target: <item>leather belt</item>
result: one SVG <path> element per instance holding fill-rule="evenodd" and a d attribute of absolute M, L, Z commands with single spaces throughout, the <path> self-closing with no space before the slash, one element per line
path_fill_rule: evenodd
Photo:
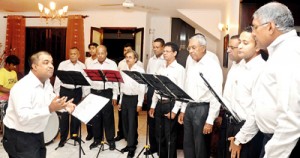
<path fill-rule="evenodd" d="M 109 92 L 113 90 L 111 89 L 105 89 L 99 90 L 95 89 L 91 89 L 91 93 L 98 94 L 105 92 Z"/>
<path fill-rule="evenodd" d="M 162 104 L 167 104 L 171 102 L 171 100 L 169 99 L 159 99 L 159 102 Z"/>

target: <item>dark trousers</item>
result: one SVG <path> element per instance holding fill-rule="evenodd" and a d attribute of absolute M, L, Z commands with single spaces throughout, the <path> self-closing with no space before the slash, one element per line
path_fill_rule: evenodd
<path fill-rule="evenodd" d="M 155 118 L 150 117 L 148 112 L 147 114 L 147 118 L 149 130 L 149 142 L 151 151 L 157 151 L 158 147 L 157 148 L 157 143 L 155 135 Z M 154 89 L 152 87 L 148 87 L 147 98 L 147 112 L 150 109 L 152 101 L 152 98 L 154 93 Z"/>
<path fill-rule="evenodd" d="M 265 134 L 264 132 L 263 137 L 264 135 L 263 139 L 262 148 L 260 155 L 260 158 L 263 158 L 265 154 L 265 150 L 264 148 L 268 141 L 272 138 L 273 134 Z M 292 151 L 289 157 L 290 158 L 299 158 L 300 154 L 300 142 L 298 141 L 296 145 Z"/>
<path fill-rule="evenodd" d="M 10 158 L 45 158 L 46 156 L 46 148 L 44 142 L 44 138 L 43 133 L 36 134 L 32 133 L 26 133 L 14 130 L 15 129 L 10 129 L 5 126 L 5 130 L 3 140 L 3 145 L 5 150 L 8 154 Z"/>
<path fill-rule="evenodd" d="M 69 131 L 69 120 L 71 116 L 70 131 L 70 136 L 73 137 L 77 137 L 78 135 L 79 127 L 81 122 L 75 117 L 73 115 L 69 115 L 69 113 L 67 112 L 62 112 L 60 115 L 60 127 L 61 141 L 66 141 Z M 82 88 L 73 89 L 69 89 L 62 87 L 60 87 L 60 95 L 61 97 L 65 96 L 69 98 L 66 99 L 69 100 L 73 98 L 73 103 L 77 105 L 81 100 L 82 96 Z"/>
<path fill-rule="evenodd" d="M 164 103 L 158 102 L 158 103 L 155 109 L 155 122 L 156 128 L 155 126 L 156 132 L 156 140 L 160 149 L 158 155 L 159 153 L 159 157 L 166 158 L 168 157 L 168 143 L 170 143 L 170 152 L 169 150 L 170 155 L 169 158 L 177 158 L 177 152 L 176 148 L 177 140 L 177 122 L 178 116 L 177 116 L 173 119 L 169 119 L 165 116 L 164 115 L 170 112 L 170 111 L 174 106 L 174 102 L 168 102 Z"/>
<path fill-rule="evenodd" d="M 103 127 L 104 129 L 107 142 L 112 143 L 114 143 L 115 128 L 114 119 L 114 111 L 112 103 L 112 98 L 113 92 L 112 94 L 112 89 L 110 89 L 99 91 L 91 89 L 91 93 L 97 95 L 104 97 L 109 99 L 109 101 L 92 119 L 93 131 L 94 137 L 94 141 L 100 141 L 102 140 L 103 132 Z"/>
<path fill-rule="evenodd" d="M 258 132 L 252 139 L 252 140 L 245 144 L 243 144 L 240 153 L 240 158 L 259 158 L 259 156 L 261 152 L 263 140 L 263 134 L 260 132 Z M 240 130 L 244 123 L 245 122 L 242 122 L 238 124 L 236 124 L 230 121 L 231 120 L 227 118 L 223 121 L 227 122 L 227 127 L 226 132 L 227 130 L 226 139 L 229 137 L 234 137 Z M 229 141 L 226 145 L 225 152 L 226 150 L 226 157 L 229 158 L 231 157 L 231 153 L 229 151 L 229 147 L 230 143 Z"/>
<path fill-rule="evenodd" d="M 187 106 L 185 113 L 184 120 L 184 140 L 183 145 L 184 153 L 184 157 L 189 158 L 209 158 L 210 154 L 210 134 L 208 135 L 204 135 L 203 132 L 203 128 L 206 122 L 207 117 L 208 115 L 209 107 L 209 103 L 189 103 Z"/>
<path fill-rule="evenodd" d="M 122 105 L 122 114 L 123 128 L 123 132 L 124 136 L 127 141 L 127 146 L 130 151 L 135 151 L 136 147 L 136 143 L 137 129 L 137 118 L 138 120 L 137 114 L 137 110 L 138 96 L 136 95 L 131 96 L 127 95 L 124 94 L 122 100 L 121 107 Z"/>
<path fill-rule="evenodd" d="M 124 137 L 123 132 L 123 127 L 122 123 L 123 125 L 122 116 L 122 110 L 119 110 L 118 113 L 118 117 L 119 115 L 118 120 L 118 127 L 117 136 L 122 137 Z M 119 97 L 121 96 L 118 96 L 118 103 L 119 101 Z"/>
<path fill-rule="evenodd" d="M 87 134 L 88 135 L 89 135 L 93 137 L 93 129 L 92 122 L 90 121 L 86 124 Z"/>

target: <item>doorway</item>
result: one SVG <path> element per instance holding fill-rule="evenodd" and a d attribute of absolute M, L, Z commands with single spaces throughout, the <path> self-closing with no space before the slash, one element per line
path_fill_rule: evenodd
<path fill-rule="evenodd" d="M 90 43 L 94 42 L 98 44 L 102 44 L 106 46 L 107 47 L 108 57 L 109 58 L 113 60 L 117 63 L 123 59 L 124 59 L 123 50 L 124 45 L 128 43 L 132 45 L 133 49 L 139 54 L 139 60 L 142 61 L 143 59 L 143 44 L 144 32 L 144 28 L 128 27 L 103 27 L 101 28 L 91 27 L 91 34 Z"/>

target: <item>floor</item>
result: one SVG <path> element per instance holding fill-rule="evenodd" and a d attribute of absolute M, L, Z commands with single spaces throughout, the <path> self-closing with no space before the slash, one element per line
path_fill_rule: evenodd
<path fill-rule="evenodd" d="M 47 146 L 47 158 L 72 158 L 79 157 L 79 148 L 78 143 L 75 147 L 74 145 L 74 141 L 73 140 L 69 140 L 65 145 L 65 146 L 56 150 L 54 149 L 58 146 L 59 140 L 59 136 L 57 136 L 57 137 L 53 142 L 48 145 Z M 146 144 L 146 113 L 147 112 L 143 111 L 139 114 L 139 123 L 138 132 L 139 134 L 137 150 L 136 149 L 135 157 L 137 157 L 139 153 L 143 148 Z M 82 136 L 84 143 L 82 143 L 82 148 L 85 153 L 85 155 L 81 152 L 81 157 L 86 158 L 92 158 L 97 157 L 97 154 L 100 148 L 95 148 L 91 150 L 89 149 L 89 145 L 93 142 L 91 141 L 85 141 L 86 133 L 85 125 L 83 125 L 82 128 Z M 102 149 L 98 157 L 101 158 L 105 158 L 109 157 L 114 158 L 125 158 L 127 157 L 127 153 L 122 154 L 116 150 L 112 151 L 108 150 L 104 150 L 103 152 Z M 116 148 L 120 150 L 121 149 L 126 146 L 126 142 L 124 139 L 117 142 L 116 143 Z M 8 158 L 8 156 L 3 148 L 2 143 L 0 143 L 0 158 Z M 183 151 L 178 149 L 177 153 L 178 153 L 177 157 L 179 158 L 183 158 Z M 118 119 L 117 110 L 115 107 L 115 122 L 119 122 L 117 121 Z M 108 145 L 104 145 L 104 149 L 108 149 Z M 155 152 L 154 157 L 154 158 L 158 158 L 157 154 Z M 142 154 L 138 157 L 147 157 Z M 0 135 L 0 139 L 2 140 L 2 135 Z"/>

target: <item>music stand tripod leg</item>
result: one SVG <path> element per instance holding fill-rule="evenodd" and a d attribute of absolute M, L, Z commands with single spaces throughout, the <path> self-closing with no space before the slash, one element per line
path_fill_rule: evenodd
<path fill-rule="evenodd" d="M 148 114 L 147 112 L 146 119 L 147 124 L 146 129 L 146 143 L 142 150 L 141 150 L 137 156 L 137 158 L 139 158 L 139 157 L 144 150 L 147 150 L 145 151 L 150 153 L 150 145 L 148 144 L 149 132 L 149 125 L 148 118 Z M 152 158 L 154 158 L 153 154 L 151 152 L 150 156 L 151 154 Z M 148 158 L 149 155 L 145 155 L 146 158 Z"/>

